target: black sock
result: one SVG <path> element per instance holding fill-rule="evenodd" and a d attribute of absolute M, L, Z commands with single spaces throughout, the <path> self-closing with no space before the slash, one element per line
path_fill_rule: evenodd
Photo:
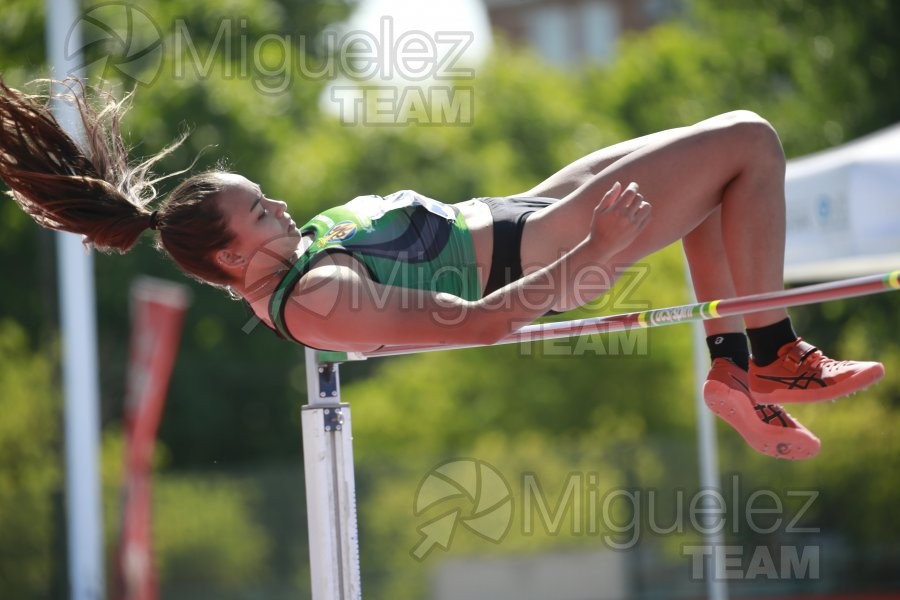
<path fill-rule="evenodd" d="M 778 350 L 783 346 L 797 339 L 797 336 L 792 327 L 790 317 L 786 319 L 764 327 L 747 330 L 754 361 L 757 365 L 762 366 L 770 364 L 776 360 Z"/>
<path fill-rule="evenodd" d="M 706 340 L 709 350 L 711 359 L 723 357 L 731 360 L 743 369 L 747 371 L 749 362 L 749 352 L 747 348 L 747 337 L 742 333 L 725 333 L 708 336 Z"/>

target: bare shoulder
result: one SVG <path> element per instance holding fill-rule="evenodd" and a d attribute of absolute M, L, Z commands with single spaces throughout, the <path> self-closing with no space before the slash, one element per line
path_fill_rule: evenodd
<path fill-rule="evenodd" d="M 479 325 L 482 312 L 474 307 L 474 303 L 446 293 L 384 285 L 372 279 L 363 265 L 351 257 L 336 254 L 320 262 L 301 278 L 285 306 L 285 321 L 294 337 L 311 346 L 331 350 L 365 352 L 387 345 L 437 345 L 449 343 L 477 343 L 483 330 Z"/>
<path fill-rule="evenodd" d="M 361 305 L 358 299 L 363 293 L 366 286 L 371 280 L 364 266 L 347 253 L 335 253 L 327 256 L 301 277 L 287 301 L 284 312 L 286 325 L 297 340 L 309 346 L 323 349 L 361 352 L 378 348 L 380 344 L 361 344 L 348 335 L 352 330 L 353 323 L 362 318 L 371 318 L 375 315 L 359 314 L 363 311 L 370 311 L 371 307 Z"/>

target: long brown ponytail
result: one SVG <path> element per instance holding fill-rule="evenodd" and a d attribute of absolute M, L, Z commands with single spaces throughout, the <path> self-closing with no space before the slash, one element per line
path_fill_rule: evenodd
<path fill-rule="evenodd" d="M 61 83 L 62 92 L 55 95 L 60 101 L 75 104 L 85 139 L 83 148 L 65 133 L 49 109 L 50 94 L 31 95 L 9 87 L 0 80 L 0 177 L 8 184 L 17 203 L 42 226 L 82 234 L 98 249 L 128 251 L 148 225 L 150 212 L 144 206 L 155 197 L 154 180 L 149 179 L 150 168 L 179 145 L 183 138 L 136 167 L 129 167 L 127 151 L 120 133 L 120 124 L 129 96 L 117 102 L 111 94 L 97 91 L 91 94 L 100 106 L 93 105 L 86 97 L 84 86 L 78 79 L 68 79 Z"/>
<path fill-rule="evenodd" d="M 45 227 L 80 234 L 100 250 L 125 252 L 132 248 L 143 231 L 149 228 L 158 229 L 157 247 L 164 250 L 189 275 L 204 282 L 220 285 L 231 284 L 230 275 L 211 260 L 214 252 L 230 243 L 234 238 L 214 200 L 225 186 L 215 172 L 191 177 L 178 186 L 156 212 L 147 207 L 158 196 L 154 185 L 167 177 L 153 178 L 150 168 L 181 145 L 185 136 L 143 162 L 131 167 L 120 129 L 130 96 L 118 101 L 109 93 L 92 89 L 90 95 L 80 80 L 68 79 L 57 83 L 63 89 L 61 93 L 30 94 L 11 88 L 0 79 L 0 177 L 11 189 L 11 196 L 39 224 Z M 85 141 L 82 147 L 65 132 L 49 109 L 50 96 L 76 107 Z M 43 81 L 43 85 L 52 87 L 55 82 Z"/>

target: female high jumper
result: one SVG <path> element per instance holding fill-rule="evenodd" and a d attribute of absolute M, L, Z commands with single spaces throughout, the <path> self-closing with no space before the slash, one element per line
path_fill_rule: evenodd
<path fill-rule="evenodd" d="M 0 82 L 0 175 L 14 199 L 40 226 L 80 234 L 98 250 L 128 251 L 147 228 L 154 231 L 156 244 L 190 277 L 241 296 L 266 325 L 300 344 L 322 349 L 363 352 L 390 345 L 491 344 L 548 312 L 573 309 L 607 292 L 625 267 L 681 239 L 698 301 L 782 290 L 785 236 L 784 153 L 772 125 L 750 111 L 735 111 L 688 126 L 623 142 L 583 157 L 522 194 L 446 204 L 407 190 L 384 196 L 362 196 L 323 212 L 298 228 L 281 201 L 267 197 L 259 185 L 235 173 L 212 171 L 188 177 L 158 203 L 150 168 L 181 141 L 140 164 L 130 164 L 119 127 L 126 103 L 103 94 L 86 101 L 81 83 L 70 81 L 65 96 L 79 111 L 87 143 L 80 145 L 66 134 L 49 111 L 47 97 L 24 93 Z M 820 449 L 819 439 L 777 404 L 825 401 L 852 393 L 879 381 L 885 371 L 879 362 L 835 361 L 796 335 L 785 309 L 777 309 L 704 322 L 712 363 L 704 388 L 705 403 L 759 452 L 788 459 L 812 458 Z"/>

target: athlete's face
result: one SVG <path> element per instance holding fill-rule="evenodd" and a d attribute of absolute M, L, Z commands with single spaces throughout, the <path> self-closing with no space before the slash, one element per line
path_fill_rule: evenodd
<path fill-rule="evenodd" d="M 238 265 L 245 264 L 262 248 L 279 239 L 297 239 L 301 236 L 294 222 L 286 211 L 286 204 L 281 201 L 267 198 L 258 185 L 237 174 L 222 174 L 226 184 L 225 190 L 218 195 L 219 208 L 226 217 L 230 230 L 235 234 L 235 240 L 221 257 Z"/>
<path fill-rule="evenodd" d="M 297 250 L 301 236 L 291 216 L 284 210 L 288 206 L 283 202 L 265 197 L 258 185 L 239 175 L 223 174 L 224 190 L 218 194 L 217 201 L 219 208 L 228 223 L 228 227 L 234 235 L 234 239 L 228 247 L 217 251 L 215 258 L 221 268 L 232 273 L 241 286 L 253 285 L 247 278 L 281 268 Z"/>

